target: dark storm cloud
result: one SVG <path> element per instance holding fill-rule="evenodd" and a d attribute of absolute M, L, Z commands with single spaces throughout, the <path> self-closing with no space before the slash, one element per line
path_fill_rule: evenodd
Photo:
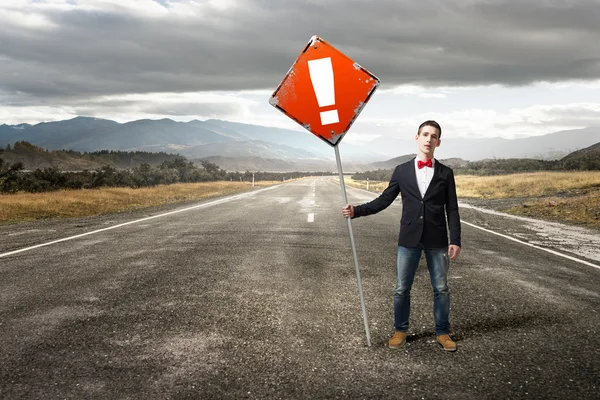
<path fill-rule="evenodd" d="M 345 0 L 297 1 L 271 0 L 247 0 L 232 3 L 235 7 L 213 8 L 205 6 L 184 17 L 173 11 L 187 2 L 159 1 L 164 6 L 164 15 L 144 13 L 144 2 L 138 2 L 140 10 L 107 8 L 94 11 L 77 7 L 24 8 L 23 12 L 42 14 L 53 26 L 25 25 L 15 20 L 15 14 L 0 12 L 0 91 L 17 96 L 41 99 L 76 98 L 110 94 L 258 89 L 272 89 L 276 87 L 302 48 L 313 34 L 318 34 L 375 74 L 387 85 L 407 84 L 460 86 L 486 84 L 522 85 L 534 82 L 600 79 L 600 0 L 565 1 L 535 0 L 480 1 L 476 0 L 447 1 Z"/>

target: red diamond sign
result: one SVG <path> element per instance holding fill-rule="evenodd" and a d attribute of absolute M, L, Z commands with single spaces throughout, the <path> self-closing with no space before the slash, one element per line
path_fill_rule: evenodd
<path fill-rule="evenodd" d="M 313 36 L 270 98 L 269 103 L 297 122 L 312 133 L 333 146 L 337 145 L 350 128 L 380 83 L 379 79 L 348 57 L 319 37 Z"/>

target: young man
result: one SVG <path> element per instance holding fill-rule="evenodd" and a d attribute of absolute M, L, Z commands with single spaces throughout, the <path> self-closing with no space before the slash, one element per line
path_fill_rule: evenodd
<path fill-rule="evenodd" d="M 394 296 L 395 333 L 388 343 L 389 348 L 400 348 L 405 344 L 409 324 L 410 302 L 410 292 L 422 252 L 425 254 L 430 277 L 433 288 L 435 329 L 438 343 L 447 351 L 456 351 L 456 343 L 449 337 L 450 327 L 449 321 L 450 299 L 447 277 L 450 259 L 458 258 L 461 248 L 461 228 L 453 170 L 434 159 L 434 152 L 441 142 L 441 128 L 437 122 L 429 120 L 421 124 L 415 137 L 418 147 L 418 157 L 396 167 L 386 190 L 377 198 L 372 201 L 355 207 L 348 204 L 342 210 L 344 217 L 354 218 L 378 213 L 388 207 L 400 193 L 402 198 L 402 213 L 398 243 L 396 273 L 397 279 Z M 448 245 L 447 221 L 450 234 L 450 245 Z"/>

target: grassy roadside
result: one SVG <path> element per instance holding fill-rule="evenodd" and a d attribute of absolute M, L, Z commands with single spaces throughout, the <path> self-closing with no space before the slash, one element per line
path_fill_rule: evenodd
<path fill-rule="evenodd" d="M 463 200 L 476 199 L 481 202 L 490 199 L 516 199 L 505 203 L 510 205 L 496 207 L 497 210 L 523 216 L 587 226 L 600 229 L 600 171 L 583 171 L 581 172 L 548 172 L 517 174 L 498 176 L 476 176 L 462 175 L 456 176 L 457 194 Z M 74 190 L 34 194 L 22 193 L 9 195 L 0 193 L 0 224 L 56 218 L 80 217 L 135 210 L 149 207 L 203 199 L 248 191 L 252 189 L 251 183 L 225 181 L 167 185 L 140 189 L 118 188 L 109 188 L 89 190 Z M 388 182 L 371 182 L 368 189 L 375 192 L 381 192 L 387 187 Z M 366 189 L 366 181 L 355 181 L 348 177 L 344 177 L 346 185 Z M 255 186 L 270 186 L 281 182 L 261 182 Z"/>
<path fill-rule="evenodd" d="M 572 172 L 545 172 L 514 174 L 498 176 L 483 176 L 461 175 L 456 176 L 457 194 L 460 199 L 467 201 L 471 199 L 483 200 L 490 199 L 518 199 L 509 206 L 500 206 L 499 211 L 546 220 L 582 225 L 594 228 L 600 228 L 600 171 L 576 171 Z M 369 191 L 382 192 L 387 186 L 389 182 L 369 182 Z M 346 185 L 366 189 L 366 181 L 355 181 L 348 177 L 344 177 Z"/>
<path fill-rule="evenodd" d="M 56 218 L 83 217 L 117 212 L 137 210 L 148 207 L 178 203 L 193 200 L 198 200 L 244 192 L 252 190 L 252 183 L 220 181 L 222 182 L 185 183 L 136 189 L 126 188 L 108 188 L 84 190 L 67 190 L 54 192 L 36 193 L 0 194 L 0 224 Z M 255 186 L 269 186 L 281 183 L 275 182 L 260 181 L 256 182 Z"/>

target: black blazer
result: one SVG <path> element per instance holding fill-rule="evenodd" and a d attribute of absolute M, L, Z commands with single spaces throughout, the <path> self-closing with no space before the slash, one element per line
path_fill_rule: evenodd
<path fill-rule="evenodd" d="M 400 193 L 403 203 L 398 245 L 406 247 L 415 247 L 420 244 L 428 248 L 440 248 L 448 246 L 448 233 L 446 221 L 446 214 L 450 233 L 450 244 L 461 246 L 461 228 L 454 176 L 452 169 L 435 160 L 433 178 L 423 198 L 418 187 L 415 169 L 415 158 L 396 167 L 387 188 L 378 198 L 354 208 L 354 218 L 374 214 L 386 209 Z"/>

